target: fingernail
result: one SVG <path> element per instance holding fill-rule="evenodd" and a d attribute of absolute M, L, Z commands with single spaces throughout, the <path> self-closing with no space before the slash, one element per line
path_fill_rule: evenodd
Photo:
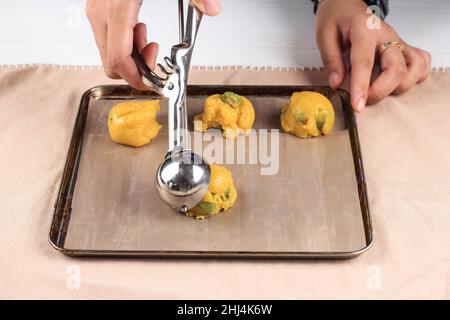
<path fill-rule="evenodd" d="M 219 4 L 217 0 L 204 0 L 204 4 L 205 10 L 208 14 L 217 14 L 219 10 Z"/>
<path fill-rule="evenodd" d="M 362 112 L 364 110 L 366 103 L 366 99 L 363 97 L 361 97 L 358 101 L 356 108 L 356 109 L 358 112 Z"/>
<path fill-rule="evenodd" d="M 334 88 L 338 87 L 339 83 L 339 74 L 335 71 L 334 71 L 330 73 L 329 78 L 329 82 L 330 86 Z"/>

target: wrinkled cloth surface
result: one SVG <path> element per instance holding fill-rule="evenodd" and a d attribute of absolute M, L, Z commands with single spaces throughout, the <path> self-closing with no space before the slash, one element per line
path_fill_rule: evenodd
<path fill-rule="evenodd" d="M 107 79 L 100 68 L 33 66 L 12 67 L 4 66 L 0 71 L 0 298 L 78 299 L 121 298 L 223 299 L 388 298 L 450 298 L 450 89 L 450 73 L 435 71 L 428 80 L 402 95 L 388 98 L 357 115 L 375 237 L 373 247 L 357 259 L 338 261 L 252 260 L 130 259 L 69 258 L 54 250 L 48 242 L 48 234 L 74 122 L 82 93 L 93 86 L 120 82 Z M 270 84 L 274 85 L 327 84 L 321 71 L 230 68 L 209 70 L 198 68 L 191 71 L 191 84 Z"/>

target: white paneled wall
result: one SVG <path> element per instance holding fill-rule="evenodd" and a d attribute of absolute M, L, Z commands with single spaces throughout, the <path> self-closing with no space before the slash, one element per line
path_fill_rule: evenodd
<path fill-rule="evenodd" d="M 312 5 L 309 0 L 223 0 L 223 13 L 217 18 L 205 18 L 201 29 L 193 63 L 197 65 L 242 65 L 296 67 L 322 65 L 314 42 Z M 99 64 L 100 61 L 87 20 L 84 15 L 85 0 L 16 0 L 0 2 L 0 64 L 42 63 L 88 65 Z M 450 67 L 450 0 L 391 0 L 391 13 L 388 20 L 405 40 L 416 46 L 421 47 L 433 53 L 435 67 Z M 178 40 L 176 0 L 145 0 L 140 19 L 150 25 L 149 35 L 161 45 L 161 54 L 169 54 L 170 46 Z"/>

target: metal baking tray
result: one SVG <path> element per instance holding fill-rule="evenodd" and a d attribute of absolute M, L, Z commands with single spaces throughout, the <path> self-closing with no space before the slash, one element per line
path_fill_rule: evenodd
<path fill-rule="evenodd" d="M 238 200 L 233 208 L 210 219 L 198 221 L 175 212 L 160 201 L 156 192 L 154 180 L 157 167 L 167 151 L 167 102 L 161 99 L 161 109 L 158 119 L 164 127 L 156 139 L 143 148 L 132 148 L 116 144 L 110 140 L 107 128 L 107 115 L 112 106 L 120 101 L 134 99 L 160 99 L 152 93 L 136 91 L 127 86 L 100 86 L 89 90 L 83 95 L 76 120 L 58 195 L 49 237 L 51 245 L 62 253 L 72 256 L 151 257 L 294 258 L 351 258 L 359 255 L 371 246 L 373 238 L 362 158 L 355 118 L 350 106 L 348 92 L 322 87 L 287 86 L 188 86 L 189 124 L 192 130 L 194 115 L 202 111 L 204 100 L 208 95 L 230 91 L 246 96 L 253 102 L 256 112 L 255 129 L 280 130 L 280 110 L 287 102 L 293 92 L 308 90 L 319 92 L 327 96 L 333 104 L 336 112 L 336 127 L 329 135 L 311 139 L 300 139 L 279 130 L 279 170 L 275 175 L 261 175 L 261 169 L 267 164 L 238 164 L 226 165 L 232 172 L 238 192 Z M 231 152 L 224 140 L 224 151 Z"/>

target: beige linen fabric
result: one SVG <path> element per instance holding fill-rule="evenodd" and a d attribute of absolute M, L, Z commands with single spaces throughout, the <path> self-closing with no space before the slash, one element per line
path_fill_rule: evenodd
<path fill-rule="evenodd" d="M 388 98 L 358 116 L 375 236 L 374 246 L 359 258 L 342 261 L 274 261 L 200 260 L 78 259 L 66 257 L 53 249 L 47 241 L 52 214 L 74 121 L 82 92 L 93 86 L 115 82 L 107 79 L 100 68 L 86 68 L 38 66 L 0 68 L 0 298 L 172 298 L 176 299 L 193 298 L 287 298 L 450 298 L 450 73 L 435 71 L 427 81 L 401 96 Z M 321 71 L 243 70 L 228 68 L 224 70 L 193 70 L 190 82 L 198 84 L 325 84 Z M 81 282 L 79 289 L 70 282 L 79 270 Z"/>

